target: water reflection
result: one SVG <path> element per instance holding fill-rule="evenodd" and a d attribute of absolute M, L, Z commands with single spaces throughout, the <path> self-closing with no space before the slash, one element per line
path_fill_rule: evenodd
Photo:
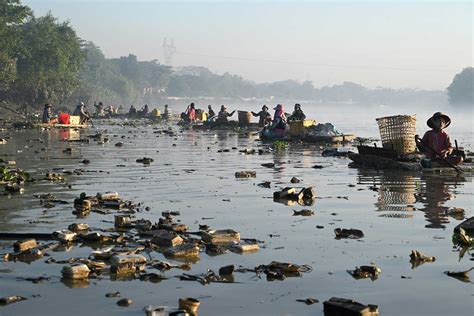
<path fill-rule="evenodd" d="M 69 288 L 81 288 L 81 289 L 89 287 L 90 283 L 88 279 L 77 279 L 79 280 L 73 279 L 69 279 L 61 278 L 61 282 L 66 286 Z"/>
<path fill-rule="evenodd" d="M 465 177 L 454 175 L 447 175 L 421 174 L 388 170 L 378 171 L 363 169 L 358 169 L 358 183 L 366 185 L 372 190 L 378 193 L 377 201 L 375 203 L 378 212 L 382 212 L 381 217 L 402 218 L 409 218 L 413 217 L 412 212 L 416 210 L 424 212 L 427 223 L 425 228 L 445 228 L 450 216 L 461 221 L 464 217 L 462 210 L 458 211 L 446 205 L 447 202 L 454 199 L 455 193 L 464 182 L 468 181 Z M 421 204 L 421 207 L 414 207 L 417 203 Z"/>
<path fill-rule="evenodd" d="M 445 224 L 449 223 L 448 213 L 449 215 L 449 207 L 444 204 L 455 197 L 454 193 L 458 187 L 462 185 L 463 182 L 467 182 L 465 178 L 460 176 L 445 176 L 427 175 L 423 174 L 421 177 L 421 184 L 416 196 L 417 202 L 423 203 L 423 207 L 418 210 L 425 212 L 425 218 L 430 223 L 425 226 L 427 228 L 445 228 Z"/>

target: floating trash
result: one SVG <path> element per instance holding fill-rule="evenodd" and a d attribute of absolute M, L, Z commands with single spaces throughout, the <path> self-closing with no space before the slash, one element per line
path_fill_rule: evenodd
<path fill-rule="evenodd" d="M 235 178 L 255 178 L 256 176 L 256 171 L 238 171 L 240 172 L 235 172 Z"/>
<path fill-rule="evenodd" d="M 89 275 L 90 271 L 89 267 L 85 264 L 78 264 L 76 265 L 64 266 L 61 272 L 64 279 L 69 279 L 76 280 L 87 279 Z"/>
<path fill-rule="evenodd" d="M 360 230 L 356 229 L 345 229 L 337 228 L 334 230 L 336 237 L 336 239 L 341 239 L 345 238 L 352 239 L 359 239 L 364 237 L 364 233 Z"/>
<path fill-rule="evenodd" d="M 367 305 L 357 302 L 351 299 L 339 298 L 333 297 L 327 301 L 323 302 L 325 316 L 339 316 L 343 315 L 360 316 L 378 316 L 378 306 L 369 304 Z"/>
<path fill-rule="evenodd" d="M 373 281 L 377 279 L 381 272 L 381 269 L 377 267 L 372 265 L 373 266 L 364 266 L 356 267 L 355 270 L 348 270 L 347 272 L 352 275 L 355 279 L 362 279 L 369 278 L 373 280 Z"/>

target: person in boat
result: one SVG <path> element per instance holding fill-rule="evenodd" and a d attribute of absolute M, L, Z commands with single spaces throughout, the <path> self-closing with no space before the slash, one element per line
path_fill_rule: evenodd
<path fill-rule="evenodd" d="M 212 107 L 209 103 L 208 108 L 208 113 L 209 115 L 208 120 L 211 120 L 212 121 L 216 115 L 216 114 L 212 108 Z"/>
<path fill-rule="evenodd" d="M 228 122 L 228 117 L 231 117 L 235 112 L 235 110 L 229 113 L 228 111 L 227 113 L 227 108 L 225 105 L 221 105 L 221 108 L 219 112 L 218 113 L 217 118 L 217 122 L 221 123 L 225 123 Z"/>
<path fill-rule="evenodd" d="M 268 124 L 271 123 L 272 119 L 271 120 L 271 115 L 268 111 L 268 107 L 265 105 L 264 104 L 261 111 L 257 113 L 252 111 L 253 112 L 251 112 L 254 117 L 259 117 L 259 121 L 258 125 L 261 127 L 263 127 Z"/>
<path fill-rule="evenodd" d="M 451 142 L 450 136 L 444 131 L 451 123 L 450 117 L 440 112 L 436 112 L 427 121 L 427 125 L 432 129 L 425 133 L 421 141 L 418 135 L 415 136 L 417 142 L 417 146 L 420 152 L 424 153 L 426 158 L 421 163 L 426 167 L 430 167 L 433 161 L 449 159 L 447 160 L 454 164 L 458 164 L 463 161 L 463 157 L 453 155 L 454 149 Z"/>
<path fill-rule="evenodd" d="M 288 117 L 288 120 L 293 121 L 305 120 L 306 119 L 306 115 L 304 113 L 301 109 L 301 105 L 297 103 L 298 104 L 295 104 L 293 113 Z"/>
<path fill-rule="evenodd" d="M 81 116 L 80 117 L 79 125 L 80 123 L 81 125 L 87 123 L 90 119 L 90 117 L 87 110 L 86 110 L 84 102 L 80 102 L 76 107 L 74 112 L 73 115 L 77 116 Z"/>
<path fill-rule="evenodd" d="M 196 112 L 195 105 L 194 103 L 190 103 L 190 104 L 187 108 L 185 113 L 186 117 L 186 122 L 190 123 L 194 123 L 196 119 Z"/>
<path fill-rule="evenodd" d="M 135 116 L 137 114 L 137 110 L 136 109 L 134 106 L 135 105 L 131 105 L 129 111 L 128 115 L 129 114 L 131 116 Z"/>
<path fill-rule="evenodd" d="M 146 116 L 149 114 L 149 107 L 146 103 L 143 108 L 142 108 L 140 112 L 141 116 L 145 117 Z"/>
<path fill-rule="evenodd" d="M 44 107 L 42 118 L 42 123 L 53 124 L 57 123 L 57 119 L 52 117 L 52 104 L 50 103 L 46 103 Z"/>
<path fill-rule="evenodd" d="M 273 133 L 280 137 L 284 136 L 284 134 L 286 127 L 287 118 L 286 118 L 284 109 L 283 105 L 279 104 L 273 109 L 275 110 L 274 117 L 272 122 L 271 129 Z"/>
<path fill-rule="evenodd" d="M 180 116 L 181 118 L 181 123 L 187 124 L 194 123 L 196 119 L 196 112 L 195 105 L 194 103 L 190 103 L 190 105 L 188 105 L 184 113 L 183 111 Z"/>
<path fill-rule="evenodd" d="M 283 105 L 279 104 L 274 108 L 275 111 L 273 120 L 271 125 L 270 126 L 266 126 L 262 131 L 262 135 L 264 138 L 273 139 L 283 138 L 285 133 L 287 119 L 285 113 Z"/>
<path fill-rule="evenodd" d="M 163 119 L 168 120 L 171 118 L 171 110 L 170 112 L 168 104 L 165 104 L 164 106 L 163 115 Z"/>
<path fill-rule="evenodd" d="M 105 116 L 104 107 L 102 102 L 98 102 L 100 103 L 98 105 L 94 104 L 94 105 L 96 109 L 96 115 L 100 117 Z"/>
<path fill-rule="evenodd" d="M 115 112 L 115 110 L 112 104 L 109 104 L 109 105 L 107 109 L 108 115 L 110 116 L 114 114 Z"/>
<path fill-rule="evenodd" d="M 116 114 L 121 114 L 123 110 L 123 106 L 122 105 L 118 105 L 120 106 L 116 109 Z"/>

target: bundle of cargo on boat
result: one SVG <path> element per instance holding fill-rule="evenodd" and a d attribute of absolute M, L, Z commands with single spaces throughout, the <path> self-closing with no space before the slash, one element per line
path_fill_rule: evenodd
<path fill-rule="evenodd" d="M 316 121 L 312 120 L 304 120 L 307 121 L 313 122 L 312 124 L 308 124 L 304 126 L 304 130 L 302 135 L 300 135 L 303 141 L 307 142 L 320 143 L 339 143 L 352 142 L 355 137 L 355 134 L 346 134 L 338 132 L 335 128 L 333 124 L 329 123 L 320 124 L 316 124 Z M 293 127 L 291 124 L 295 124 L 292 122 L 290 122 L 290 134 Z"/>
<path fill-rule="evenodd" d="M 92 126 L 90 123 L 80 124 L 80 116 L 76 115 L 70 115 L 69 118 L 69 122 L 68 124 L 54 123 L 53 124 L 49 123 L 40 123 L 34 124 L 34 127 L 43 128 L 87 128 Z"/>

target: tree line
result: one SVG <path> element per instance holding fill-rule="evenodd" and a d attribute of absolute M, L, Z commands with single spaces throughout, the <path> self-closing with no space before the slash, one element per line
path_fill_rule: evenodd
<path fill-rule="evenodd" d="M 0 102 L 13 104 L 20 108 L 32 107 L 37 109 L 47 102 L 72 106 L 81 101 L 91 104 L 100 101 L 116 105 L 143 104 L 156 104 L 169 97 L 264 98 L 308 100 L 318 100 L 322 102 L 347 102 L 373 104 L 398 104 L 423 100 L 430 102 L 447 96 L 445 91 L 423 91 L 412 89 L 398 89 L 382 88 L 370 89 L 354 83 L 347 82 L 329 87 L 315 88 L 311 81 L 301 82 L 290 80 L 259 84 L 228 73 L 218 75 L 203 67 L 194 66 L 175 68 L 160 64 L 158 60 L 140 61 L 132 54 L 118 58 L 106 58 L 98 46 L 91 42 L 79 38 L 68 22 L 60 22 L 49 13 L 41 17 L 35 17 L 30 8 L 21 4 L 20 0 L 1 0 L 0 5 L 0 37 L 4 41 L 0 48 Z M 447 88 L 449 99 L 453 103 L 472 103 L 472 68 L 466 68 L 454 78 L 453 83 Z"/>

